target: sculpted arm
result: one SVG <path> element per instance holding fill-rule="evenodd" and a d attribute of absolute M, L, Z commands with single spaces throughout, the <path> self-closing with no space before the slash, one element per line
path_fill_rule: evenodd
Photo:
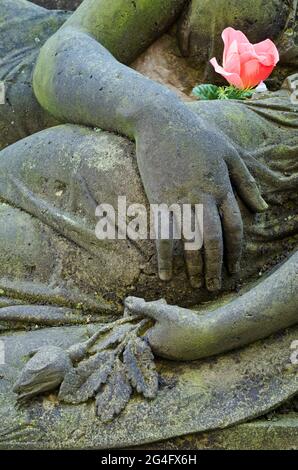
<path fill-rule="evenodd" d="M 129 64 L 134 60 L 158 37 L 170 27 L 173 22 L 177 19 L 183 8 L 189 1 L 187 0 L 85 0 L 70 18 L 66 24 L 83 30 L 91 35 L 107 49 L 109 50 L 114 57 L 122 63 Z"/>
<path fill-rule="evenodd" d="M 289 259 L 270 275 L 256 286 L 235 299 L 219 308 L 204 313 L 168 305 L 164 301 L 146 302 L 142 299 L 131 297 L 126 298 L 126 306 L 131 313 L 146 316 L 156 321 L 155 325 L 148 331 L 147 336 L 155 354 L 165 358 L 176 360 L 195 360 L 219 354 L 245 346 L 255 341 L 266 337 L 278 331 L 297 324 L 298 320 L 298 252 L 295 252 Z"/>
<path fill-rule="evenodd" d="M 133 138 L 135 133 L 132 121 L 137 119 L 141 107 L 146 109 L 150 104 L 156 106 L 158 101 L 165 95 L 165 100 L 178 102 L 177 98 L 165 89 L 121 64 L 130 62 L 173 22 L 186 0 L 138 0 L 134 1 L 120 0 L 85 0 L 82 4 L 57 33 L 49 39 L 41 51 L 35 70 L 33 82 L 34 91 L 41 105 L 61 120 L 100 127 L 120 132 Z M 164 104 L 160 102 L 161 110 Z"/>

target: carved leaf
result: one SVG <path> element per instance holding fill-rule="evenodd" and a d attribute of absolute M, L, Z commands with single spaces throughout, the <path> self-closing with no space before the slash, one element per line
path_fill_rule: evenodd
<path fill-rule="evenodd" d="M 113 370 L 107 381 L 106 385 L 104 385 L 101 391 L 97 394 L 96 401 L 96 406 L 97 414 L 105 423 L 111 420 L 123 410 L 129 401 L 132 391 L 126 372 L 125 367 L 118 357 L 116 359 Z"/>
<path fill-rule="evenodd" d="M 91 350 L 91 351 L 96 352 L 98 352 L 120 343 L 131 330 L 135 328 L 135 326 L 131 324 L 127 323 L 119 326 L 112 330 L 112 332 L 108 334 L 105 338 L 98 342 Z"/>
<path fill-rule="evenodd" d="M 85 402 L 90 398 L 95 395 L 100 386 L 106 382 L 108 377 L 112 370 L 115 359 L 115 351 L 103 351 L 96 354 L 88 359 L 81 362 L 78 367 L 74 368 L 67 373 L 61 385 L 58 397 L 61 401 L 74 404 Z"/>
<path fill-rule="evenodd" d="M 155 398 L 158 391 L 158 376 L 155 367 L 153 354 L 148 343 L 143 339 L 139 337 L 135 337 L 128 342 L 128 343 L 123 354 L 124 363 L 126 367 L 127 374 L 133 387 L 140 393 L 141 393 L 147 398 Z"/>

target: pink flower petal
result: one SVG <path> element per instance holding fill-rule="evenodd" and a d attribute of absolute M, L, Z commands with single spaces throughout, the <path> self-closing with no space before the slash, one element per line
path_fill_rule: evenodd
<path fill-rule="evenodd" d="M 239 75 L 236 73 L 227 72 L 224 68 L 219 65 L 216 59 L 217 58 L 213 58 L 209 61 L 213 66 L 216 72 L 220 74 L 232 85 L 233 85 L 238 88 L 242 89 L 244 88 L 243 83 Z"/>
<path fill-rule="evenodd" d="M 233 41 L 229 48 L 229 50 L 226 57 L 226 61 L 223 67 L 227 72 L 234 73 L 240 75 L 240 55 L 239 57 L 237 42 Z"/>
<path fill-rule="evenodd" d="M 263 65 L 270 66 L 274 65 L 275 66 L 279 61 L 279 53 L 275 45 L 270 39 L 266 39 L 266 40 L 256 44 L 253 46 L 255 51 Z"/>
<path fill-rule="evenodd" d="M 238 45 L 238 49 L 239 53 L 241 56 L 244 55 L 252 58 L 256 56 L 256 52 L 252 44 L 248 43 L 239 43 Z"/>
<path fill-rule="evenodd" d="M 227 27 L 222 33 L 222 38 L 225 46 L 224 51 L 223 62 L 224 68 L 227 59 L 227 55 L 230 47 L 233 42 L 236 41 L 238 45 L 242 43 L 246 44 L 244 43 L 250 44 L 248 39 L 242 32 L 231 27 Z"/>
<path fill-rule="evenodd" d="M 215 58 L 210 61 L 217 73 L 221 74 L 229 83 L 240 89 L 257 86 L 261 81 L 266 80 L 279 60 L 279 53 L 274 43 L 269 38 L 255 45 L 251 44 L 246 36 L 240 31 L 230 27 L 223 30 L 222 37 L 224 42 L 223 67 L 219 66 Z"/>
<path fill-rule="evenodd" d="M 252 59 L 242 65 L 241 71 L 241 75 L 243 82 L 244 88 L 248 88 L 257 86 L 260 82 L 267 79 L 271 73 L 274 67 L 273 65 L 270 67 L 265 66 L 256 59 Z"/>
<path fill-rule="evenodd" d="M 250 43 L 247 37 L 240 30 L 236 30 L 232 27 L 228 27 L 222 31 L 222 38 L 224 42 L 224 44 L 228 46 L 235 40 L 239 43 Z"/>

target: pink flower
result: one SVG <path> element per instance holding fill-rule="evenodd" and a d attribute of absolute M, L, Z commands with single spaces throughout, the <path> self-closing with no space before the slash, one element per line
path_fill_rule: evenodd
<path fill-rule="evenodd" d="M 247 38 L 242 32 L 229 27 L 223 31 L 222 36 L 224 42 L 223 67 L 220 66 L 215 57 L 210 61 L 216 72 L 220 74 L 232 85 L 241 89 L 252 88 L 268 78 L 279 60 L 279 53 L 274 43 L 269 39 L 263 41 L 257 44 L 251 44 Z"/>

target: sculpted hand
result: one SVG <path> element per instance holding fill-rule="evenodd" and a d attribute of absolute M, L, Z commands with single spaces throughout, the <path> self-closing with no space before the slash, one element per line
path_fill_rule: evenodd
<path fill-rule="evenodd" d="M 132 297 L 126 298 L 125 303 L 128 315 L 147 317 L 155 322 L 145 334 L 155 355 L 174 360 L 195 360 L 221 353 L 244 346 L 297 323 L 298 279 L 297 275 L 298 251 L 284 263 L 276 269 L 261 282 L 240 296 L 236 296 L 232 301 L 209 311 L 199 312 L 167 304 L 165 300 L 147 302 L 140 298 Z"/>
<path fill-rule="evenodd" d="M 204 247 L 203 257 L 200 251 L 186 251 L 185 255 L 189 276 L 193 287 L 201 286 L 204 275 L 207 289 L 212 291 L 220 289 L 224 245 L 230 273 L 239 270 L 243 232 L 241 214 L 231 186 L 231 181 L 246 204 L 257 212 L 268 207 L 261 197 L 255 182 L 230 141 L 217 130 L 207 127 L 202 119 L 191 111 L 170 91 L 116 61 L 110 53 L 89 34 L 71 27 L 64 27 L 48 40 L 41 50 L 35 69 L 33 82 L 35 95 L 43 107 L 61 122 L 76 123 L 114 131 L 135 139 L 139 171 L 150 203 L 204 205 L 203 229 Z M 170 240 L 160 238 L 157 243 L 159 276 L 167 281 L 172 275 L 172 244 Z M 77 89 L 76 100 L 72 98 Z"/>
<path fill-rule="evenodd" d="M 206 126 L 200 118 L 181 104 L 173 109 L 153 116 L 140 123 L 136 138 L 138 166 L 149 202 L 155 204 L 189 204 L 193 207 L 197 204 L 203 204 L 203 255 L 201 250 L 192 251 L 185 250 L 185 258 L 190 281 L 193 287 L 201 287 L 204 277 L 207 290 L 214 291 L 220 289 L 223 257 L 225 251 L 229 272 L 234 273 L 239 270 L 243 237 L 243 227 L 241 214 L 231 184 L 236 188 L 238 194 L 252 211 L 264 211 L 268 206 L 261 196 L 255 181 L 230 141 L 221 132 Z M 164 280 L 169 280 L 172 275 L 173 244 L 171 240 L 159 237 L 157 245 L 159 277 Z"/>

